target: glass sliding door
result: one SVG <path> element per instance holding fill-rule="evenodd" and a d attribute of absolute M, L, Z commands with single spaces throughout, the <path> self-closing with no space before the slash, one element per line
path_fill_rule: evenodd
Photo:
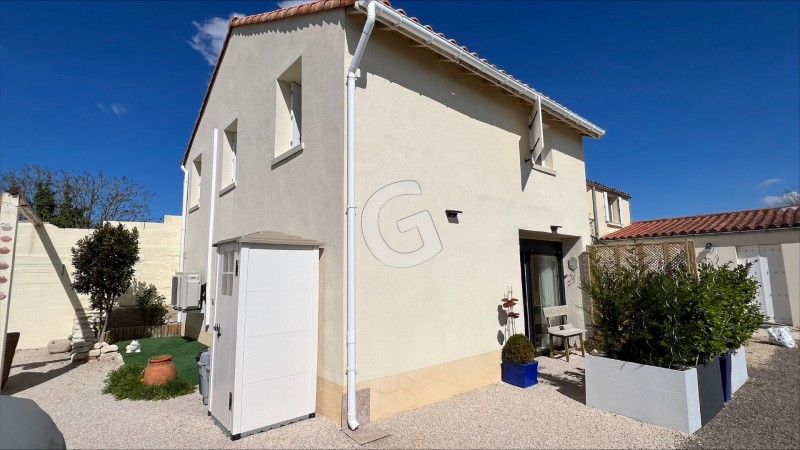
<path fill-rule="evenodd" d="M 521 245 L 521 257 L 524 292 L 524 305 L 526 333 L 540 352 L 550 348 L 547 332 L 547 322 L 542 313 L 543 308 L 565 304 L 563 290 L 561 243 L 546 241 L 530 241 L 522 240 Z"/>

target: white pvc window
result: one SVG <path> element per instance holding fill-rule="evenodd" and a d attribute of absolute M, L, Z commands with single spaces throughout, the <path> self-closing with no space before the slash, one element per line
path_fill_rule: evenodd
<path fill-rule="evenodd" d="M 235 251 L 230 251 L 222 253 L 222 263 L 220 295 L 230 296 L 233 295 L 233 291 L 235 270 Z"/>
<path fill-rule="evenodd" d="M 610 196 L 607 192 L 603 192 L 605 218 L 606 222 L 617 224 L 621 224 L 621 201 L 619 197 L 615 196 Z"/>
<path fill-rule="evenodd" d="M 290 103 L 291 129 L 291 135 L 290 148 L 294 148 L 300 145 L 302 141 L 301 137 L 302 125 L 302 88 L 298 83 L 292 82 L 290 84 L 290 94 L 291 98 Z"/>

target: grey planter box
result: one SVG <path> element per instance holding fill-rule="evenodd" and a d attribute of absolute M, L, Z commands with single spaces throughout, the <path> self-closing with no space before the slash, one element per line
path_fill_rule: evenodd
<path fill-rule="evenodd" d="M 732 368 L 731 377 L 731 390 L 733 394 L 740 388 L 741 388 L 748 379 L 748 376 L 746 360 L 746 354 L 745 347 L 741 346 L 737 351 L 731 353 L 731 364 Z"/>
<path fill-rule="evenodd" d="M 587 355 L 585 361 L 586 405 L 598 408 L 686 433 L 693 433 L 710 420 L 722 407 L 722 381 L 717 360 L 704 367 L 681 370 L 674 370 L 616 360 L 597 356 Z"/>

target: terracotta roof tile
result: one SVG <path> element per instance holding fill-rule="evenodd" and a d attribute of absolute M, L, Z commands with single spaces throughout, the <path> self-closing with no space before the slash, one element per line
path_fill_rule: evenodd
<path fill-rule="evenodd" d="M 634 239 L 692 235 L 715 233 L 734 232 L 789 228 L 800 228 L 800 207 L 781 207 L 717 213 L 682 217 L 637 221 L 622 229 L 603 237 L 603 240 Z"/>

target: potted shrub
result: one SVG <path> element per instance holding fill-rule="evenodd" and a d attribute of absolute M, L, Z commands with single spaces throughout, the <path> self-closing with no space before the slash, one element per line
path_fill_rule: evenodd
<path fill-rule="evenodd" d="M 726 264 L 717 268 L 705 263 L 700 266 L 700 283 L 713 280 L 713 285 L 706 288 L 714 303 L 719 304 L 722 314 L 721 321 L 722 325 L 721 330 L 726 349 L 720 356 L 720 365 L 723 384 L 724 402 L 730 401 L 731 397 L 748 379 L 745 346 L 753 333 L 765 319 L 755 298 L 759 283 L 748 274 L 752 263 L 741 265 Z"/>
<path fill-rule="evenodd" d="M 522 334 L 514 334 L 505 343 L 502 350 L 502 381 L 522 388 L 526 388 L 538 383 L 538 361 L 535 361 L 535 349 L 528 337 Z"/>
<path fill-rule="evenodd" d="M 696 278 L 686 267 L 669 270 L 650 270 L 633 263 L 603 269 L 600 264 L 593 264 L 591 280 L 581 286 L 594 303 L 593 329 L 603 338 L 599 340 L 603 356 L 586 355 L 586 404 L 690 434 L 708 422 L 722 408 L 724 397 L 719 355 L 748 338 L 758 325 L 749 314 L 732 314 L 732 309 L 750 310 L 749 304 L 755 294 L 747 280 L 747 266 L 733 268 L 705 266 Z M 736 324 L 731 323 L 746 316 L 746 320 Z"/>

